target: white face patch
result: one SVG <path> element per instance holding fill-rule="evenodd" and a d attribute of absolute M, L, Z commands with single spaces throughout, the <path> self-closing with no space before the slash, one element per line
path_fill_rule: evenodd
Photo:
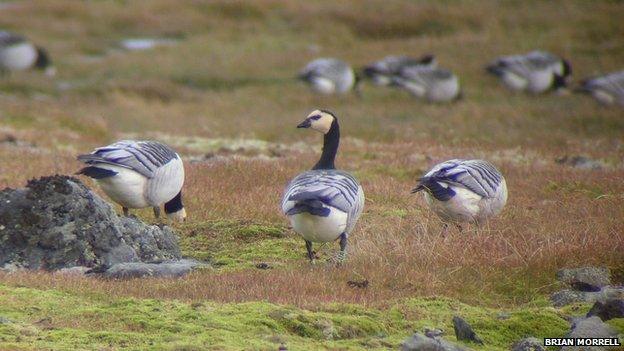
<path fill-rule="evenodd" d="M 311 128 L 324 134 L 328 133 L 335 118 L 331 114 L 318 110 L 316 110 L 309 114 L 307 118 L 310 119 L 310 128 Z"/>
<path fill-rule="evenodd" d="M 168 213 L 167 216 L 170 220 L 180 222 L 180 223 L 185 221 L 186 216 L 186 212 L 184 208 L 183 208 L 179 210 L 179 211 L 171 213 Z"/>

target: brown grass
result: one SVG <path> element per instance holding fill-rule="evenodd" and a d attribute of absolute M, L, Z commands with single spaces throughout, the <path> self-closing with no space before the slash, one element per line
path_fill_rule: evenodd
<path fill-rule="evenodd" d="M 374 305 L 390 299 L 419 295 L 443 295 L 486 304 L 512 304 L 535 300 L 554 290 L 554 272 L 561 267 L 593 264 L 610 266 L 620 278 L 624 276 L 624 182 L 622 138 L 624 127 L 621 110 L 602 107 L 585 97 L 548 95 L 537 97 L 509 93 L 481 70 L 492 57 L 541 47 L 571 58 L 576 78 L 617 69 L 624 59 L 623 28 L 615 19 L 624 17 L 624 7 L 614 2 L 553 1 L 509 4 L 461 2 L 450 3 L 395 1 L 386 6 L 376 2 L 211 2 L 173 2 L 161 0 L 147 3 L 119 2 L 26 1 L 4 10 L 0 25 L 24 32 L 48 47 L 61 72 L 53 82 L 36 73 L 15 74 L 0 82 L 0 135 L 15 135 L 23 144 L 0 143 L 0 186 L 21 187 L 27 179 L 53 173 L 73 173 L 80 165 L 72 157 L 93 147 L 132 134 L 260 139 L 289 144 L 300 140 L 309 146 L 270 161 L 234 157 L 187 164 L 186 201 L 191 223 L 178 229 L 183 237 L 192 226 L 210 220 L 230 219 L 287 226 L 277 207 L 283 186 L 297 173 L 310 167 L 318 156 L 320 137 L 293 128 L 312 108 L 325 107 L 339 114 L 344 137 L 338 165 L 357 174 L 368 196 L 365 213 L 352 236 L 349 262 L 339 269 L 325 263 L 311 268 L 305 261 L 302 240 L 300 261 L 266 271 L 245 268 L 204 270 L 178 280 L 106 281 L 41 273 L 0 274 L 3 284 L 53 288 L 80 293 L 110 292 L 115 295 L 192 300 L 242 301 L 263 300 L 307 306 L 320 302 L 342 301 Z M 397 91 L 364 86 L 364 97 L 317 97 L 290 79 L 309 58 L 336 55 L 359 66 L 387 54 L 421 54 L 436 53 L 442 65 L 457 71 L 465 87 L 466 99 L 453 105 L 424 105 Z M 502 216 L 482 228 L 467 228 L 441 236 L 441 223 L 410 190 L 418 176 L 432 164 L 453 157 L 488 158 L 503 170 L 510 188 L 510 200 Z M 182 38 L 177 45 L 144 52 L 119 52 L 117 40 L 137 36 L 162 36 Z M 581 154 L 604 160 L 609 167 L 596 171 L 579 170 L 553 163 L 556 157 Z M 350 289 L 347 280 L 370 280 L 369 289 Z M 186 157 L 202 154 L 178 145 Z M 59 83 L 69 83 L 69 89 L 59 89 Z M 139 214 L 149 220 L 149 210 Z"/>

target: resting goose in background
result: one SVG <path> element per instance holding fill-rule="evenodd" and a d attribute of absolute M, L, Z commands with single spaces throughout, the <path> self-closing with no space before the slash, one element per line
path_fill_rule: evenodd
<path fill-rule="evenodd" d="M 165 212 L 171 220 L 183 221 L 187 215 L 183 206 L 181 190 L 184 182 L 184 170 L 183 163 L 178 154 L 167 145 L 154 141 L 145 141 L 123 140 L 104 147 L 96 148 L 92 153 L 78 156 L 78 160 L 88 165 L 76 173 L 83 174 L 96 180 L 107 195 L 115 202 L 122 206 L 124 215 L 128 216 L 128 209 L 152 207 L 157 219 L 160 214 L 160 207 L 163 203 Z"/>
<path fill-rule="evenodd" d="M 435 67 L 423 66 L 407 66 L 402 68 L 398 75 L 394 75 L 393 84 L 406 90 L 416 97 L 432 102 L 448 102 L 461 98 L 461 92 L 458 77 L 450 71 L 445 69 Z"/>
<path fill-rule="evenodd" d="M 575 91 L 590 94 L 601 103 L 608 105 L 617 104 L 624 107 L 624 71 L 618 71 L 606 75 L 585 80 L 581 84 Z"/>
<path fill-rule="evenodd" d="M 568 61 L 550 53 L 541 51 L 533 51 L 524 55 L 517 55 L 500 57 L 485 68 L 488 72 L 500 78 L 507 87 L 516 91 L 527 91 L 531 93 L 541 93 L 551 90 L 558 90 L 564 88 L 568 85 L 572 72 L 571 67 Z"/>
<path fill-rule="evenodd" d="M 430 207 L 443 221 L 457 223 L 464 222 L 481 223 L 490 218 L 499 214 L 506 203 L 508 194 L 505 180 L 501 173 L 489 162 L 481 160 L 469 160 L 453 159 L 436 165 L 420 179 L 417 187 L 413 189 L 412 194 L 423 190 L 426 202 Z"/>
<path fill-rule="evenodd" d="M 315 257 L 312 248 L 312 242 L 330 242 L 340 238 L 340 261 L 345 260 L 348 236 L 353 229 L 364 207 L 364 192 L 357 180 L 347 172 L 335 169 L 334 162 L 339 144 L 340 133 L 337 119 L 331 112 L 322 110 L 315 110 L 303 121 L 296 128 L 310 128 L 324 134 L 324 143 L 321 157 L 312 170 L 303 172 L 294 178 L 285 189 L 281 204 L 283 213 L 288 217 L 294 230 L 304 238 L 309 259 L 313 261 Z"/>
<path fill-rule="evenodd" d="M 347 63 L 341 60 L 333 58 L 319 58 L 308 63 L 299 74 L 298 78 L 309 84 L 313 91 L 323 94 L 341 94 L 357 88 L 358 78 L 351 66 Z"/>
<path fill-rule="evenodd" d="M 418 59 L 413 58 L 406 56 L 395 56 L 390 55 L 363 68 L 363 73 L 367 78 L 371 79 L 374 84 L 380 86 L 388 86 L 392 84 L 394 76 L 400 73 L 401 69 L 408 66 L 421 66 L 436 67 L 437 63 L 433 55 L 425 55 Z"/>
<path fill-rule="evenodd" d="M 45 49 L 36 46 L 25 38 L 20 35 L 5 31 L 0 31 L 0 71 L 4 72 L 19 71 L 34 68 L 45 70 L 46 75 L 51 76 L 55 74 L 55 70 Z"/>

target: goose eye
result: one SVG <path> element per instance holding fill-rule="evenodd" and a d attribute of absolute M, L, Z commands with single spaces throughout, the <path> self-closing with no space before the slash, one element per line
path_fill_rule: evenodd
<path fill-rule="evenodd" d="M 314 120 L 318 120 L 322 117 L 319 115 L 314 115 L 316 116 L 312 116 L 311 119 Z"/>

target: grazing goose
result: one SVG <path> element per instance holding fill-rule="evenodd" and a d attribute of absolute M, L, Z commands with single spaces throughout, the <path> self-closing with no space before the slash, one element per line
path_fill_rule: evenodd
<path fill-rule="evenodd" d="M 400 73 L 393 78 L 393 84 L 406 90 L 416 97 L 425 99 L 430 102 L 448 102 L 461 98 L 461 92 L 458 77 L 450 71 L 445 69 L 435 67 L 423 66 L 408 66 L 401 69 Z"/>
<path fill-rule="evenodd" d="M 22 36 L 5 31 L 0 31 L 0 71 L 6 72 L 26 70 L 32 68 L 43 69 L 47 75 L 51 76 L 55 74 L 55 70 L 45 49 L 34 45 Z"/>
<path fill-rule="evenodd" d="M 571 77 L 571 67 L 568 61 L 550 53 L 541 51 L 533 51 L 524 55 L 517 55 L 500 57 L 485 68 L 488 72 L 500 78 L 506 86 L 513 90 L 520 91 L 527 91 L 531 93 L 542 93 L 549 90 L 558 90 L 567 86 Z"/>
<path fill-rule="evenodd" d="M 182 161 L 178 154 L 166 145 L 155 141 L 145 141 L 123 140 L 104 147 L 96 148 L 92 153 L 78 156 L 78 160 L 88 165 L 76 173 L 83 174 L 96 180 L 107 195 L 114 201 L 122 206 L 124 215 L 128 215 L 128 208 L 139 208 L 152 207 L 157 219 L 160 214 L 160 207 L 163 203 L 165 212 L 171 220 L 183 221 L 187 215 L 183 206 L 181 190 L 184 182 L 184 169 Z"/>
<path fill-rule="evenodd" d="M 411 192 L 415 193 L 424 190 L 425 200 L 435 213 L 444 221 L 455 222 L 469 222 L 480 223 L 500 213 L 507 200 L 507 188 L 505 180 L 501 173 L 489 162 L 481 160 L 467 160 L 453 159 L 436 165 L 419 180 L 419 184 Z"/>
<path fill-rule="evenodd" d="M 335 169 L 334 162 L 339 144 L 340 133 L 337 119 L 331 112 L 322 110 L 315 110 L 303 121 L 296 128 L 310 128 L 324 134 L 324 143 L 321 157 L 312 170 L 301 173 L 292 180 L 286 188 L 282 200 L 282 211 L 289 219 L 294 230 L 304 238 L 309 259 L 313 262 L 315 257 L 312 248 L 312 242 L 329 242 L 340 238 L 340 248 L 339 261 L 346 259 L 346 249 L 348 237 L 360 215 L 364 206 L 364 196 L 363 189 L 355 178 L 347 172 Z"/>
<path fill-rule="evenodd" d="M 388 56 L 365 67 L 363 70 L 364 75 L 370 79 L 371 79 L 374 84 L 380 86 L 388 86 L 392 84 L 392 80 L 394 76 L 399 74 L 404 67 L 413 66 L 421 66 L 436 67 L 437 65 L 434 55 L 425 55 L 418 59 L 413 58 L 406 56 Z"/>
<path fill-rule="evenodd" d="M 341 94 L 357 88 L 358 77 L 348 63 L 334 58 L 320 58 L 309 62 L 299 74 L 298 78 L 308 83 L 315 92 L 323 94 Z"/>
<path fill-rule="evenodd" d="M 619 72 L 614 72 L 607 75 L 590 79 L 583 81 L 576 91 L 590 94 L 597 100 L 605 105 L 618 104 L 624 108 L 624 71 L 617 71 Z"/>

